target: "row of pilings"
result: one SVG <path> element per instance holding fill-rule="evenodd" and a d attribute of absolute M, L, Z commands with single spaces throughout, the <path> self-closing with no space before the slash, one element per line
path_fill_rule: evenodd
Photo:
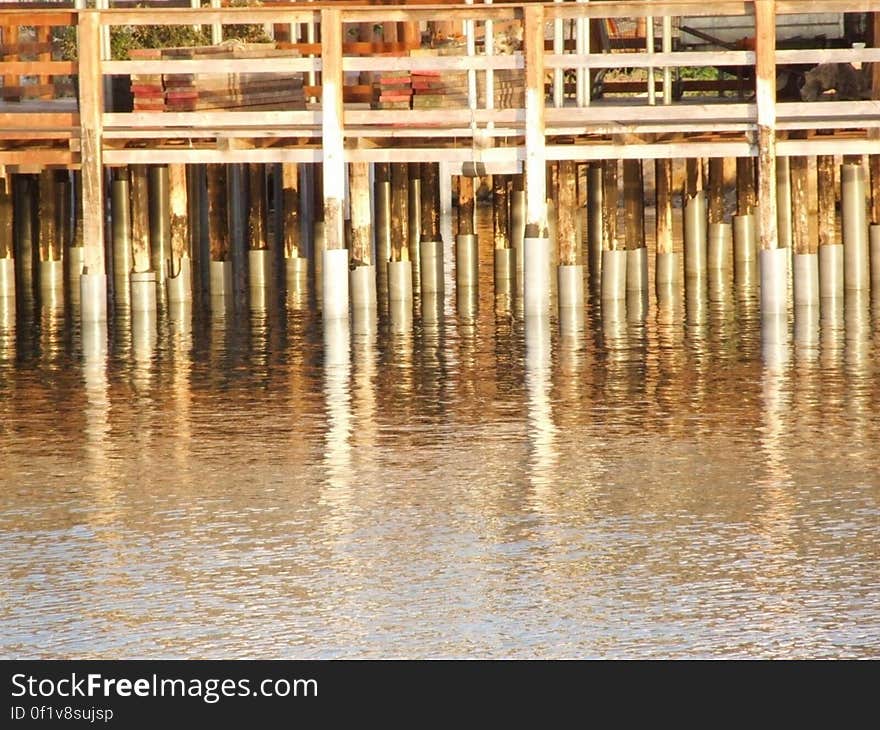
<path fill-rule="evenodd" d="M 846 290 L 880 292 L 880 214 L 863 157 L 778 158 L 777 163 L 778 248 L 759 249 L 755 221 L 757 202 L 756 166 L 751 158 L 643 162 L 638 160 L 548 163 L 547 237 L 528 236 L 525 223 L 526 187 L 523 175 L 460 176 L 444 181 L 439 163 L 348 164 L 345 182 L 345 249 L 325 250 L 322 166 L 309 164 L 137 165 L 110 169 L 105 185 L 107 298 L 110 311 L 155 318 L 163 303 L 191 303 L 214 310 L 267 306 L 275 301 L 315 306 L 338 317 L 351 311 L 360 324 L 387 314 L 398 327 L 410 327 L 417 298 L 422 317 L 439 317 L 445 291 L 452 284 L 459 310 L 472 313 L 477 305 L 481 266 L 493 266 L 495 295 L 508 298 L 514 311 L 527 315 L 556 309 L 561 327 L 581 327 L 587 292 L 602 302 L 602 313 L 610 316 L 624 302 L 645 311 L 650 290 L 662 301 L 683 287 L 694 296 L 726 277 L 758 289 L 763 313 L 778 314 L 793 305 L 818 308 L 823 300 L 840 299 Z M 12 174 L 0 179 L 0 306 L 7 313 L 35 301 L 50 307 L 82 305 L 83 243 L 79 173 L 48 169 L 36 174 Z M 476 211 L 479 200 L 491 202 L 492 261 L 480 261 Z M 458 210 L 444 227 L 444 211 Z M 453 234 L 444 242 L 443 227 Z"/>

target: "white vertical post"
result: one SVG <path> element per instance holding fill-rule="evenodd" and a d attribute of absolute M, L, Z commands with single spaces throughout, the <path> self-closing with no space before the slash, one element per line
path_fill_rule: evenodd
<path fill-rule="evenodd" d="M 654 20 L 653 16 L 646 16 L 646 41 L 647 53 L 652 57 L 655 50 L 654 45 L 655 41 L 654 34 Z M 650 65 L 647 69 L 647 83 L 648 103 L 652 106 L 656 104 L 656 98 L 654 78 L 654 66 Z"/>
<path fill-rule="evenodd" d="M 589 102 L 590 91 L 589 86 L 590 72 L 589 67 L 585 67 L 579 66 L 576 71 L 576 102 L 578 107 L 588 106 Z M 590 29 L 590 24 L 589 19 L 579 17 L 576 21 L 576 52 L 579 56 L 584 55 L 589 53 L 590 41 L 589 35 Z M 575 0 L 581 4 L 586 4 L 587 0 Z"/>
<path fill-rule="evenodd" d="M 211 27 L 211 39 L 213 46 L 222 43 L 222 23 L 213 23 Z M 211 7 L 218 10 L 221 6 L 221 0 L 211 0 Z"/>
<path fill-rule="evenodd" d="M 494 70 L 488 67 L 485 72 L 485 108 L 488 110 L 494 109 Z M 485 22 L 484 45 L 484 52 L 487 57 L 494 56 L 494 21 L 488 18 Z M 493 0 L 485 0 L 485 5 L 491 5 Z M 492 128 L 495 123 L 489 122 L 486 127 Z"/>
<path fill-rule="evenodd" d="M 662 51 L 665 55 L 672 52 L 672 16 L 664 15 L 662 23 Z M 672 76 L 671 67 L 667 66 L 663 68 L 663 101 L 664 105 L 670 105 L 672 102 Z"/>
<path fill-rule="evenodd" d="M 553 76 L 553 99 L 554 107 L 561 108 L 564 104 L 564 68 L 555 68 Z M 553 48 L 554 54 L 564 54 L 564 35 L 563 20 L 555 17 L 553 25 Z M 554 0 L 555 3 L 560 3 L 564 0 Z M 539 40 L 543 44 L 543 36 Z"/>

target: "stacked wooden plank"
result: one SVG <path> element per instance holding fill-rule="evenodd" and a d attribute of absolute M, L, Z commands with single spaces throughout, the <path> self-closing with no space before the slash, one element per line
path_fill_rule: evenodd
<path fill-rule="evenodd" d="M 225 109 L 248 110 L 293 110 L 305 108 L 303 73 L 266 73 L 246 72 L 212 74 L 170 73 L 159 75 L 132 75 L 132 88 L 135 110 L 168 111 L 192 111 Z M 295 50 L 279 49 L 270 44 L 222 44 L 217 46 L 140 50 L 131 52 L 132 58 L 192 59 L 196 60 L 289 57 L 299 55 Z"/>
<path fill-rule="evenodd" d="M 374 81 L 374 108 L 381 109 L 410 109 L 413 93 L 412 73 L 405 71 L 382 71 Z"/>

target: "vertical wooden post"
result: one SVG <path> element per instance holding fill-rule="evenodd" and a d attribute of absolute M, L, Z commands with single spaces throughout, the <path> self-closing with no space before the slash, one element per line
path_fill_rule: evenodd
<path fill-rule="evenodd" d="M 345 248 L 343 208 L 345 171 L 343 127 L 343 111 L 342 90 L 343 82 L 342 59 L 342 38 L 343 30 L 341 12 L 338 8 L 322 8 L 321 13 L 322 74 L 322 126 L 324 222 L 325 251 Z"/>
<path fill-rule="evenodd" d="M 264 250 L 268 248 L 266 229 L 266 195 L 267 191 L 266 184 L 265 168 L 263 164 L 257 163 L 248 163 L 248 199 L 249 203 L 248 222 L 249 248 L 253 250 Z"/>
<path fill-rule="evenodd" d="M 790 157 L 789 163 L 790 167 L 792 220 L 792 246 L 795 254 L 817 253 L 817 250 L 810 236 L 809 211 L 808 158 L 804 156 Z"/>
<path fill-rule="evenodd" d="M 422 181 L 420 221 L 421 225 L 421 240 L 428 241 L 441 241 L 440 224 L 439 163 L 434 162 L 421 163 L 421 177 Z"/>
<path fill-rule="evenodd" d="M 577 223 L 578 208 L 577 203 L 576 174 L 576 164 L 572 161 L 565 160 L 559 162 L 557 181 L 556 208 L 558 256 L 559 264 L 564 266 L 577 265 L 578 240 Z"/>
<path fill-rule="evenodd" d="M 188 211 L 187 196 L 186 165 L 182 164 L 170 164 L 168 168 L 169 201 L 170 217 L 170 250 L 171 268 L 169 275 L 176 277 L 180 270 L 180 261 L 184 258 L 189 258 L 188 243 L 189 236 L 187 218 Z"/>
<path fill-rule="evenodd" d="M 408 192 L 409 182 L 408 167 L 406 163 L 391 163 L 391 239 L 392 261 L 407 261 L 412 259 L 408 245 L 408 222 L 407 218 L 408 206 Z"/>
<path fill-rule="evenodd" d="M 40 261 L 55 261 L 60 260 L 60 247 L 57 240 L 56 221 L 56 208 L 55 171 L 48 169 L 43 169 L 40 173 L 38 179 L 38 233 Z"/>
<path fill-rule="evenodd" d="M 132 271 L 137 273 L 150 271 L 151 266 L 148 187 L 149 186 L 147 165 L 138 164 L 130 167 L 131 244 L 132 248 Z"/>
<path fill-rule="evenodd" d="M 623 160 L 624 190 L 625 230 L 626 250 L 634 250 L 645 247 L 643 173 L 641 160 Z"/>
<path fill-rule="evenodd" d="M 0 259 L 13 257 L 14 244 L 13 233 L 13 212 L 12 179 L 11 175 L 0 175 Z"/>
<path fill-rule="evenodd" d="M 704 189 L 703 170 L 703 160 L 699 158 L 687 158 L 686 163 L 686 173 L 685 200 L 691 198 L 699 192 Z"/>
<path fill-rule="evenodd" d="M 509 214 L 508 176 L 495 174 L 492 178 L 493 192 L 493 233 L 495 249 L 505 249 L 510 247 Z"/>
<path fill-rule="evenodd" d="M 618 160 L 602 160 L 603 180 L 603 214 L 602 218 L 603 242 L 603 250 L 618 250 L 617 235 L 618 195 Z"/>
<path fill-rule="evenodd" d="M 741 216 L 751 214 L 754 210 L 756 206 L 755 171 L 754 159 L 750 157 L 739 157 L 736 161 L 737 191 L 737 215 Z"/>
<path fill-rule="evenodd" d="M 350 163 L 349 181 L 351 208 L 351 243 L 350 258 L 352 262 L 359 264 L 371 264 L 372 235 L 371 207 L 369 173 L 369 163 L 364 162 Z"/>
<path fill-rule="evenodd" d="M 549 234 L 546 206 L 545 106 L 544 77 L 544 7 L 536 4 L 524 7 L 524 20 L 526 95 L 526 114 L 525 135 L 526 157 L 525 163 L 526 183 L 526 238 L 547 238 Z"/>
<path fill-rule="evenodd" d="M 211 261 L 229 261 L 230 244 L 228 220 L 227 191 L 227 170 L 225 164 L 209 164 L 207 168 L 208 208 L 209 247 Z"/>
<path fill-rule="evenodd" d="M 3 44 L 11 49 L 18 44 L 19 40 L 20 27 L 17 25 L 4 26 L 2 40 Z M 21 80 L 17 74 L 4 74 L 2 78 L 4 87 L 8 88 L 20 86 Z M 19 61 L 19 54 L 12 53 L 5 55 L 4 60 L 11 61 Z"/>
<path fill-rule="evenodd" d="M 84 272 L 94 275 L 102 275 L 106 273 L 104 257 L 104 206 L 102 146 L 102 120 L 104 97 L 101 70 L 101 51 L 100 18 L 98 11 L 80 11 L 78 27 L 79 75 L 79 100 L 81 135 L 83 231 L 83 262 Z"/>
<path fill-rule="evenodd" d="M 458 190 L 458 235 L 467 235 L 475 233 L 474 222 L 474 216 L 475 212 L 474 203 L 474 187 L 473 178 L 465 176 L 460 176 Z"/>
<path fill-rule="evenodd" d="M 817 157 L 818 227 L 818 238 L 820 246 L 829 245 L 834 245 L 838 243 L 836 232 L 836 200 L 835 171 L 835 158 L 831 155 L 822 155 Z"/>
<path fill-rule="evenodd" d="M 709 162 L 708 199 L 708 223 L 713 224 L 723 223 L 724 214 L 724 158 L 710 158 Z"/>
<path fill-rule="evenodd" d="M 756 92 L 758 135 L 758 229 L 761 250 L 777 248 L 776 153 L 776 65 L 775 61 L 776 45 L 776 0 L 754 0 L 756 31 Z"/>
<path fill-rule="evenodd" d="M 299 258 L 303 256 L 301 249 L 301 236 L 299 212 L 299 169 L 297 163 L 282 163 L 282 187 L 284 255 L 288 258 Z"/>
<path fill-rule="evenodd" d="M 658 254 L 673 253 L 673 192 L 672 159 L 657 159 L 655 163 L 656 231 L 656 248 Z"/>

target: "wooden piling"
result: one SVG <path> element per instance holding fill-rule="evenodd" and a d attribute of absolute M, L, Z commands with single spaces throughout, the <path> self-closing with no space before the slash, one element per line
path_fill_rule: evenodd
<path fill-rule="evenodd" d="M 439 164 L 433 162 L 421 163 L 421 208 L 420 212 L 421 240 L 428 241 L 441 241 L 440 224 Z"/>
<path fill-rule="evenodd" d="M 40 257 L 40 261 L 57 261 L 61 259 L 61 253 L 56 230 L 57 219 L 56 214 L 56 206 L 57 202 L 55 184 L 55 172 L 49 169 L 45 169 L 40 172 L 38 179 L 38 236 Z"/>
<path fill-rule="evenodd" d="M 817 214 L 818 242 L 819 246 L 838 244 L 836 229 L 836 198 L 835 175 L 835 160 L 833 155 L 819 155 L 817 159 L 817 189 L 818 199 Z"/>
<path fill-rule="evenodd" d="M 718 224 L 723 222 L 724 216 L 724 158 L 710 158 L 709 163 L 708 196 L 708 200 L 707 215 L 709 224 Z"/>
<path fill-rule="evenodd" d="M 673 192 L 672 159 L 657 159 L 655 163 L 655 194 L 656 216 L 655 225 L 657 254 L 672 253 L 674 240 L 673 231 Z"/>
<path fill-rule="evenodd" d="M 685 191 L 686 199 L 692 198 L 696 194 L 704 189 L 703 160 L 699 158 L 688 158 L 686 161 L 686 172 Z"/>
<path fill-rule="evenodd" d="M 4 175 L 0 177 L 0 258 L 10 258 L 14 257 L 13 211 L 12 178 L 10 175 Z"/>
<path fill-rule="evenodd" d="M 132 271 L 137 273 L 151 271 L 150 232 L 148 188 L 149 184 L 147 165 L 132 165 L 130 169 L 130 198 L 131 222 Z"/>
<path fill-rule="evenodd" d="M 350 207 L 351 211 L 351 237 L 350 260 L 353 265 L 370 264 L 372 251 L 372 224 L 370 190 L 369 173 L 369 163 L 351 163 L 349 170 Z"/>
<path fill-rule="evenodd" d="M 576 166 L 574 161 L 560 161 L 558 168 L 556 194 L 556 215 L 557 223 L 556 227 L 559 264 L 565 266 L 578 264 L 578 242 L 577 219 L 578 212 L 576 182 Z"/>
<path fill-rule="evenodd" d="M 323 186 L 325 251 L 331 251 L 345 248 L 343 200 L 344 202 L 345 172 L 343 121 L 343 99 L 342 40 L 343 28 L 340 8 L 323 8 L 321 13 L 322 73 L 322 116 Z"/>
<path fill-rule="evenodd" d="M 298 258 L 303 257 L 299 211 L 300 200 L 299 195 L 299 169 L 297 163 L 282 163 L 282 219 L 284 250 L 284 256 L 288 258 Z"/>
<path fill-rule="evenodd" d="M 170 164 L 168 168 L 168 176 L 170 223 L 170 248 L 171 270 L 167 273 L 171 276 L 177 276 L 180 269 L 180 259 L 189 258 L 189 234 L 187 220 L 188 207 L 187 200 L 186 166 L 182 164 Z"/>
<path fill-rule="evenodd" d="M 623 166 L 625 232 L 626 250 L 635 250 L 645 246 L 643 169 L 641 160 L 624 160 Z"/>
<path fill-rule="evenodd" d="M 791 188 L 792 228 L 792 246 L 795 254 L 804 254 L 817 253 L 817 248 L 810 234 L 809 215 L 809 159 L 804 156 L 794 156 L 789 159 Z"/>
<path fill-rule="evenodd" d="M 227 167 L 223 164 L 212 164 L 207 166 L 208 208 L 208 225 L 210 257 L 212 261 L 227 261 L 230 257 L 230 243 L 228 219 L 227 192 Z"/>
<path fill-rule="evenodd" d="M 475 233 L 474 220 L 475 213 L 474 198 L 474 185 L 473 178 L 465 176 L 459 176 L 458 203 L 458 235 L 467 235 Z"/>
<path fill-rule="evenodd" d="M 249 248 L 253 250 L 263 250 L 268 248 L 266 229 L 267 211 L 266 198 L 267 194 L 265 168 L 264 164 L 250 163 L 248 167 L 248 182 L 249 200 L 248 223 Z"/>
<path fill-rule="evenodd" d="M 604 160 L 602 164 L 603 178 L 603 213 L 602 217 L 603 243 L 603 250 L 618 250 L 617 231 L 618 201 L 618 160 Z"/>
<path fill-rule="evenodd" d="M 391 235 L 391 247 L 392 261 L 407 261 L 412 259 L 408 247 L 408 223 L 407 219 L 408 207 L 408 168 L 406 163 L 391 163 L 391 219 L 390 223 Z"/>
<path fill-rule="evenodd" d="M 736 161 L 737 195 L 737 215 L 741 216 L 753 213 L 756 207 L 757 196 L 756 193 L 755 170 L 754 158 L 748 157 L 739 157 Z"/>
<path fill-rule="evenodd" d="M 493 237 L 495 249 L 505 249 L 510 247 L 509 212 L 508 177 L 504 175 L 493 175 L 492 179 L 493 201 Z"/>
<path fill-rule="evenodd" d="M 775 0 L 763 0 L 754 4 L 756 31 L 756 97 L 758 124 L 758 228 L 761 250 L 775 249 L 777 245 L 776 154 L 776 4 Z"/>

